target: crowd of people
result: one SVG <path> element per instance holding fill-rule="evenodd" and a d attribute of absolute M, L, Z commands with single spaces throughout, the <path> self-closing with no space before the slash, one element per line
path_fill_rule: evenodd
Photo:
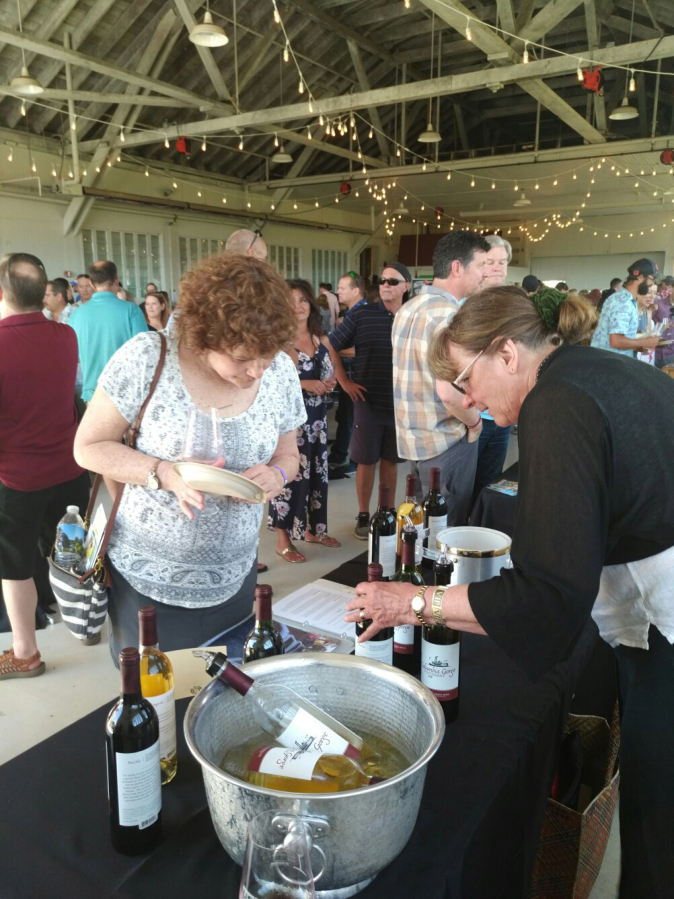
<path fill-rule="evenodd" d="M 674 524 L 668 459 L 674 439 L 674 380 L 656 370 L 671 363 L 673 277 L 659 279 L 655 261 L 640 258 L 604 292 L 545 286 L 532 274 L 519 285 L 507 285 L 511 248 L 504 237 L 461 231 L 441 237 L 433 255 L 433 278 L 412 296 L 412 276 L 403 262 L 387 262 L 372 284 L 354 270 L 342 274 L 337 286 L 282 279 L 268 263 L 262 234 L 243 229 L 230 236 L 224 253 L 202 260 L 181 278 L 176 309 L 156 284 L 147 284 L 142 306 L 122 290 L 114 262 L 96 261 L 73 283 L 48 276 L 40 259 L 26 252 L 7 255 L 0 262 L 0 575 L 13 643 L 0 657 L 0 679 L 38 676 L 46 670 L 36 642 L 34 569 L 37 543 L 48 544 L 67 505 L 87 506 L 91 471 L 103 474 L 111 492 L 123 491 L 108 551 L 110 650 L 115 664 L 121 647 L 137 643 L 137 610 L 151 601 L 157 608 L 164 650 L 201 645 L 248 616 L 261 563 L 256 559 L 264 506 L 204 493 L 185 483 L 173 463 L 186 459 L 185 434 L 199 415 L 218 446 L 218 464 L 253 480 L 265 496 L 278 557 L 289 564 L 306 561 L 296 543 L 340 546 L 329 533 L 328 482 L 356 471 L 356 539 L 367 539 L 376 471 L 395 497 L 398 464 L 408 461 L 421 497 L 429 488 L 431 468 L 440 468 L 449 526 L 467 524 L 476 495 L 502 473 L 512 426 L 519 425 L 520 481 L 511 568 L 489 582 L 446 589 L 438 605 L 432 588 L 421 593 L 424 610 L 411 606 L 413 587 L 389 584 L 360 584 L 346 620 L 372 619 L 365 640 L 385 626 L 442 620 L 452 628 L 487 634 L 535 680 L 570 653 L 591 614 L 617 655 L 623 730 L 621 819 L 624 869 L 621 897 L 661 895 L 671 843 L 674 770 L 660 753 L 674 741 L 671 693 L 674 671 L 674 620 L 669 589 L 674 571 Z M 165 343 L 166 358 L 133 449 L 122 440 L 147 397 Z M 336 440 L 328 440 L 328 409 L 335 404 Z M 207 446 L 191 449 L 191 459 L 209 459 Z"/>

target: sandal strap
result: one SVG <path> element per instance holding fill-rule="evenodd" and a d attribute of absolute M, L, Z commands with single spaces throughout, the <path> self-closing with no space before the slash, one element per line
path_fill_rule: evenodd
<path fill-rule="evenodd" d="M 12 647 L 0 656 L 0 674 L 5 674 L 14 671 L 28 671 L 33 663 L 42 660 L 39 651 L 27 659 L 21 659 L 16 656 Z"/>

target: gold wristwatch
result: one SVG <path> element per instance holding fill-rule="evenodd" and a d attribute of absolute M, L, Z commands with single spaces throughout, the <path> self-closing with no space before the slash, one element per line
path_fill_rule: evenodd
<path fill-rule="evenodd" d="M 425 602 L 424 595 L 426 587 L 422 585 L 411 601 L 411 607 L 422 625 L 427 626 L 427 623 L 423 616 L 423 612 L 425 607 Z"/>
<path fill-rule="evenodd" d="M 440 626 L 446 626 L 442 615 L 442 603 L 446 587 L 438 587 L 433 591 L 432 606 L 432 612 L 435 623 Z"/>

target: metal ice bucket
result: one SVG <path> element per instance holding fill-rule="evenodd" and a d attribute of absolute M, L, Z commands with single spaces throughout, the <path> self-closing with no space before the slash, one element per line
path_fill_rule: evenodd
<path fill-rule="evenodd" d="M 437 535 L 436 540 L 437 549 L 440 550 L 442 545 L 447 546 L 450 557 L 454 564 L 454 572 L 451 579 L 452 585 L 465 584 L 487 580 L 500 574 L 501 569 L 511 567 L 510 555 L 511 539 L 507 534 L 493 529 L 471 526 L 458 526 L 441 530 Z"/>
<path fill-rule="evenodd" d="M 221 770 L 219 764 L 228 749 L 260 733 L 249 712 L 247 700 L 219 680 L 214 680 L 192 700 L 185 716 L 184 728 L 188 747 L 201 765 L 213 824 L 223 846 L 237 864 L 243 864 L 248 823 L 259 812 L 275 809 L 300 816 L 313 843 L 312 863 L 317 880 L 316 895 L 320 899 L 344 899 L 360 891 L 403 850 L 414 828 L 421 800 L 427 765 L 442 741 L 445 725 L 442 708 L 431 692 L 414 678 L 390 666 L 367 659 L 307 652 L 261 660 L 245 665 L 245 671 L 259 681 L 287 685 L 353 729 L 386 738 L 410 760 L 411 766 L 395 777 L 364 789 L 331 794 L 304 794 L 280 792 L 244 783 Z"/>

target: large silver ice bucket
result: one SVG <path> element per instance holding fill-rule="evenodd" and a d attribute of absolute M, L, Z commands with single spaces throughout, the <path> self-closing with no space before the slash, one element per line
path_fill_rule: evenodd
<path fill-rule="evenodd" d="M 439 551 L 443 544 L 447 546 L 449 554 L 454 564 L 454 572 L 451 579 L 452 585 L 465 584 L 486 580 L 499 575 L 502 568 L 511 566 L 510 557 L 511 539 L 507 534 L 493 529 L 470 526 L 458 526 L 441 530 L 436 537 L 436 546 Z"/>
<path fill-rule="evenodd" d="M 413 764 L 398 776 L 364 789 L 332 794 L 303 794 L 279 792 L 241 782 L 218 768 L 225 751 L 259 732 L 247 709 L 247 699 L 216 679 L 192 700 L 185 716 L 184 729 L 188 746 L 202 767 L 208 802 L 215 830 L 224 848 L 238 865 L 243 863 L 248 823 L 257 813 L 275 808 L 305 818 L 316 849 L 316 867 L 325 868 L 316 887 L 316 896 L 322 899 L 345 899 L 362 889 L 401 852 L 410 837 L 417 818 L 428 763 L 442 742 L 445 727 L 443 711 L 432 693 L 412 677 L 383 663 L 344 655 L 300 653 L 249 663 L 244 670 L 258 681 L 288 685 L 354 730 L 383 736 L 399 748 Z"/>

